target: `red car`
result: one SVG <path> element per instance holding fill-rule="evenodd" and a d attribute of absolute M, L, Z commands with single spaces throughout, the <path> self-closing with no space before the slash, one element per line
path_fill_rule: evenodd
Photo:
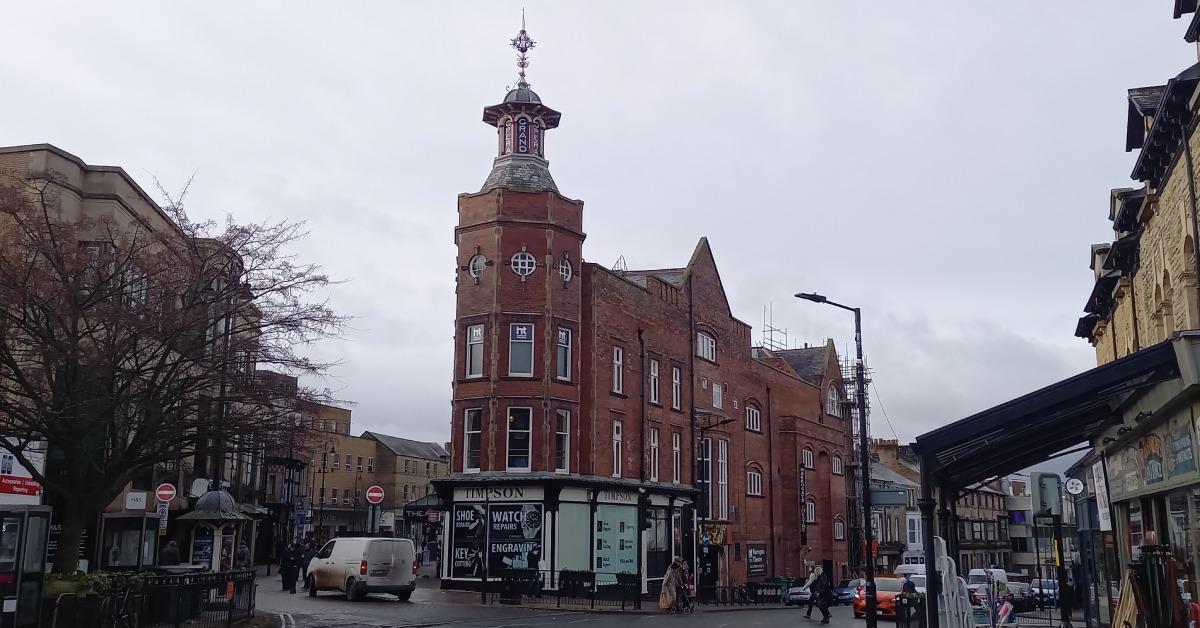
<path fill-rule="evenodd" d="M 896 598 L 901 594 L 904 579 L 895 577 L 878 577 L 875 579 L 876 587 L 877 615 L 881 617 L 896 618 Z M 853 605 L 853 611 L 855 618 L 864 618 L 866 610 L 865 587 L 858 587 Z"/>

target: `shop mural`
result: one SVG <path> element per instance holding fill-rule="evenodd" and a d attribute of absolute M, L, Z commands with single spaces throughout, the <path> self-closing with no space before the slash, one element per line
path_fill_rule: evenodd
<path fill-rule="evenodd" d="M 483 578 L 483 552 L 486 529 L 486 513 L 485 506 L 468 504 L 454 506 L 452 525 L 453 538 L 451 576 L 457 578 Z"/>
<path fill-rule="evenodd" d="M 596 511 L 595 525 L 594 571 L 601 573 L 637 573 L 636 556 L 637 552 L 636 541 L 636 529 L 637 509 L 632 507 L 612 505 L 598 505 Z"/>
<path fill-rule="evenodd" d="M 1164 490 L 1200 479 L 1195 454 L 1195 435 L 1191 416 L 1177 415 L 1163 422 L 1132 443 L 1106 457 L 1108 468 L 1108 487 L 1113 501 L 1128 499 L 1148 492 Z"/>
<path fill-rule="evenodd" d="M 541 558 L 543 513 L 541 504 L 492 504 L 489 510 L 488 542 L 489 548 L 489 570 L 498 573 L 507 569 L 537 569 Z"/>

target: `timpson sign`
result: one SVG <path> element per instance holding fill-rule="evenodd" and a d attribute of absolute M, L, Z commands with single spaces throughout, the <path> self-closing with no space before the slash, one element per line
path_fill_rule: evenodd
<path fill-rule="evenodd" d="M 529 486 L 497 486 L 495 487 L 467 487 L 454 489 L 454 502 L 493 502 L 542 500 L 544 495 L 543 487 Z"/>

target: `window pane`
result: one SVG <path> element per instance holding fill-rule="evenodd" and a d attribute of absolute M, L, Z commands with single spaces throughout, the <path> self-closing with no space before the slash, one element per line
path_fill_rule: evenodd
<path fill-rule="evenodd" d="M 514 469 L 525 469 L 530 467 L 530 440 L 531 408 L 510 408 L 508 418 L 508 467 Z"/>
<path fill-rule="evenodd" d="M 533 324 L 511 324 L 510 331 L 509 373 L 517 375 L 529 375 L 533 373 Z"/>
<path fill-rule="evenodd" d="M 465 464 L 467 469 L 477 469 L 480 467 L 481 453 L 481 409 L 473 409 L 467 411 L 466 418 L 466 459 Z M 407 460 L 406 465 L 407 471 Z"/>

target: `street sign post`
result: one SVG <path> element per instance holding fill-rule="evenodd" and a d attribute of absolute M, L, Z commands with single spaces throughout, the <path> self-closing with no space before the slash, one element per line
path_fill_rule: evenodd
<path fill-rule="evenodd" d="M 157 486 L 155 490 L 155 494 L 158 500 L 162 502 L 169 502 L 173 500 L 177 494 L 175 485 L 168 483 L 162 483 Z"/>
<path fill-rule="evenodd" d="M 378 504 L 383 501 L 385 494 L 384 489 L 378 485 L 371 485 L 366 491 L 366 500 L 371 504 Z"/>
<path fill-rule="evenodd" d="M 165 501 L 158 501 L 156 510 L 158 518 L 158 535 L 161 537 L 166 536 L 167 532 L 169 513 L 169 502 Z"/>

